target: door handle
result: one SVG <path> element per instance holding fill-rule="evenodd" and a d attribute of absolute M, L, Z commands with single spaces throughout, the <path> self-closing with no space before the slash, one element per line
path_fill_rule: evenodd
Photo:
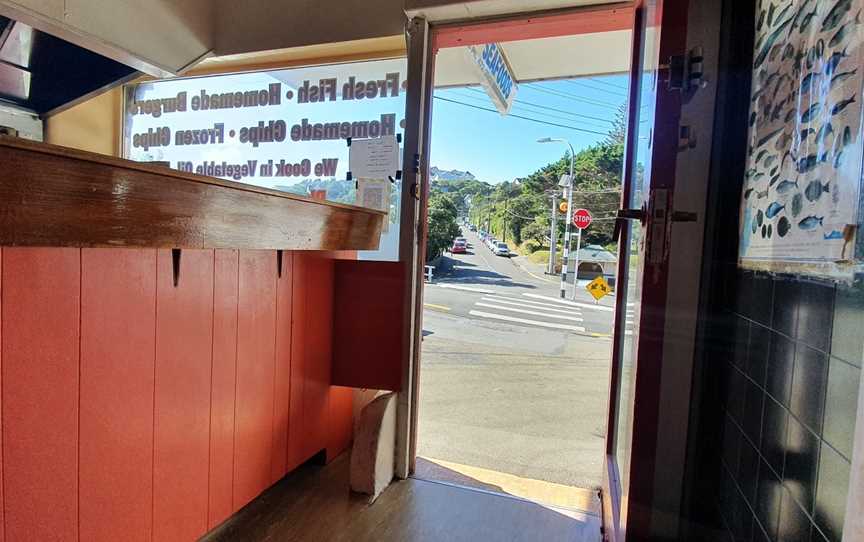
<path fill-rule="evenodd" d="M 618 242 L 623 225 L 623 220 L 637 220 L 644 225 L 646 217 L 646 211 L 644 207 L 640 209 L 620 209 L 617 211 L 614 229 L 613 232 L 613 241 Z"/>

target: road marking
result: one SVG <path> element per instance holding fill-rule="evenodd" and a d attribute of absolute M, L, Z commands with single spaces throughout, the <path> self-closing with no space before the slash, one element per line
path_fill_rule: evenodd
<path fill-rule="evenodd" d="M 518 300 L 496 296 L 485 296 L 480 300 L 511 305 L 525 308 L 536 309 L 542 309 L 553 312 L 570 315 L 582 315 L 581 310 L 575 309 L 565 309 L 558 306 L 550 306 L 546 304 L 537 302 Z"/>
<path fill-rule="evenodd" d="M 560 319 L 578 322 L 584 322 L 583 318 L 553 314 L 550 314 L 522 309 L 505 306 L 479 302 L 474 305 L 494 309 L 519 313 L 550 318 Z"/>
<path fill-rule="evenodd" d="M 491 290 L 483 289 L 444 283 L 444 284 L 440 283 L 436 286 L 443 288 L 474 292 L 478 293 L 489 294 L 493 294 L 497 292 Z"/>
<path fill-rule="evenodd" d="M 424 307 L 429 308 L 435 310 L 445 311 L 449 311 L 452 309 L 451 308 L 441 305 L 434 304 L 428 303 L 424 303 Z"/>
<path fill-rule="evenodd" d="M 536 294 L 526 293 L 522 293 L 523 296 L 551 301 L 559 304 L 584 308 L 597 310 L 607 312 L 614 312 L 614 308 L 603 306 L 569 301 L 558 298 Z"/>
<path fill-rule="evenodd" d="M 584 327 L 537 321 L 513 317 L 480 311 L 470 310 L 469 315 L 512 322 L 521 323 L 543 327 L 575 331 L 584 333 L 586 331 Z"/>

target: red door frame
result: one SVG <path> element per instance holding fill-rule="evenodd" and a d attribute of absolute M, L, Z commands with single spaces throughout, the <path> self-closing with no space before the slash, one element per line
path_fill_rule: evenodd
<path fill-rule="evenodd" d="M 638 331 L 633 339 L 637 342 L 629 474 L 626 487 L 621 487 L 615 460 L 615 447 L 617 379 L 623 353 L 619 339 L 622 335 L 627 292 L 620 289 L 616 310 L 615 328 L 616 336 L 612 366 L 616 372 L 610 386 L 606 471 L 604 475 L 618 484 L 619 492 L 607 490 L 608 497 L 604 495 L 604 522 L 608 539 L 612 541 L 649 539 L 656 491 L 654 479 L 659 426 L 659 412 L 669 270 L 669 241 L 671 230 L 682 99 L 680 91 L 668 89 L 669 70 L 668 60 L 673 56 L 685 54 L 687 45 L 688 0 L 645 0 L 636 7 L 636 23 L 643 28 L 655 28 L 659 33 L 658 70 L 649 183 L 644 239 L 646 244 L 642 272 L 641 308 Z M 654 52 L 639 51 L 634 47 L 634 68 L 631 74 L 631 83 L 638 82 L 646 56 Z M 637 119 L 636 103 L 631 101 L 631 119 Z M 630 202 L 630 191 L 622 193 L 622 205 Z M 629 147 L 627 168 L 634 166 Z M 659 217 L 653 209 L 661 207 L 666 210 Z M 624 263 L 623 255 L 619 260 L 619 276 Z M 625 174 L 635 181 L 635 171 L 630 171 Z M 624 191 L 634 188 L 631 181 Z"/>
<path fill-rule="evenodd" d="M 418 190 L 419 207 L 417 228 L 410 228 L 418 234 L 417 272 L 413 273 L 413 288 L 406 289 L 405 301 L 408 306 L 413 305 L 413 329 L 409 329 L 408 334 L 414 346 L 408 349 L 410 362 L 403 373 L 403 382 L 409 383 L 411 403 L 408 426 L 408 471 L 411 475 L 415 471 L 419 386 L 420 340 L 419 332 L 422 328 L 423 294 L 422 264 L 419 260 L 424 257 L 427 231 L 427 213 L 429 189 L 429 155 L 435 64 L 436 55 L 439 49 L 497 42 L 503 42 L 546 38 L 632 29 L 634 12 L 637 2 L 632 1 L 598 6 L 593 6 L 537 13 L 525 13 L 465 22 L 454 22 L 429 25 L 429 55 L 425 62 L 422 121 L 418 123 L 422 134 L 420 148 L 420 170 L 422 174 L 422 189 Z M 400 252 L 413 246 L 407 239 L 400 247 Z"/>

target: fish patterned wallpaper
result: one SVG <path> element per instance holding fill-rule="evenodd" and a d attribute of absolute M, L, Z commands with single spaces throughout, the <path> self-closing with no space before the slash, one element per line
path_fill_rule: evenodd
<path fill-rule="evenodd" d="M 862 161 L 862 11 L 864 0 L 761 0 L 757 4 L 747 166 L 742 199 L 739 253 L 741 266 L 778 271 L 809 272 L 813 274 L 840 275 L 853 269 L 849 261 L 854 259 L 855 225 L 859 223 L 859 201 Z"/>

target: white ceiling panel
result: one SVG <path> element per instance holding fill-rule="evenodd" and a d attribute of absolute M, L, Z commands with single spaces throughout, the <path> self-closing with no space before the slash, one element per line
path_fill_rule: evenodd
<path fill-rule="evenodd" d="M 501 43 L 502 47 L 518 82 L 582 77 L 627 72 L 629 68 L 631 50 L 630 45 L 631 31 L 618 31 Z M 437 54 L 435 69 L 435 87 L 444 87 L 480 84 L 465 47 L 441 49 Z"/>

